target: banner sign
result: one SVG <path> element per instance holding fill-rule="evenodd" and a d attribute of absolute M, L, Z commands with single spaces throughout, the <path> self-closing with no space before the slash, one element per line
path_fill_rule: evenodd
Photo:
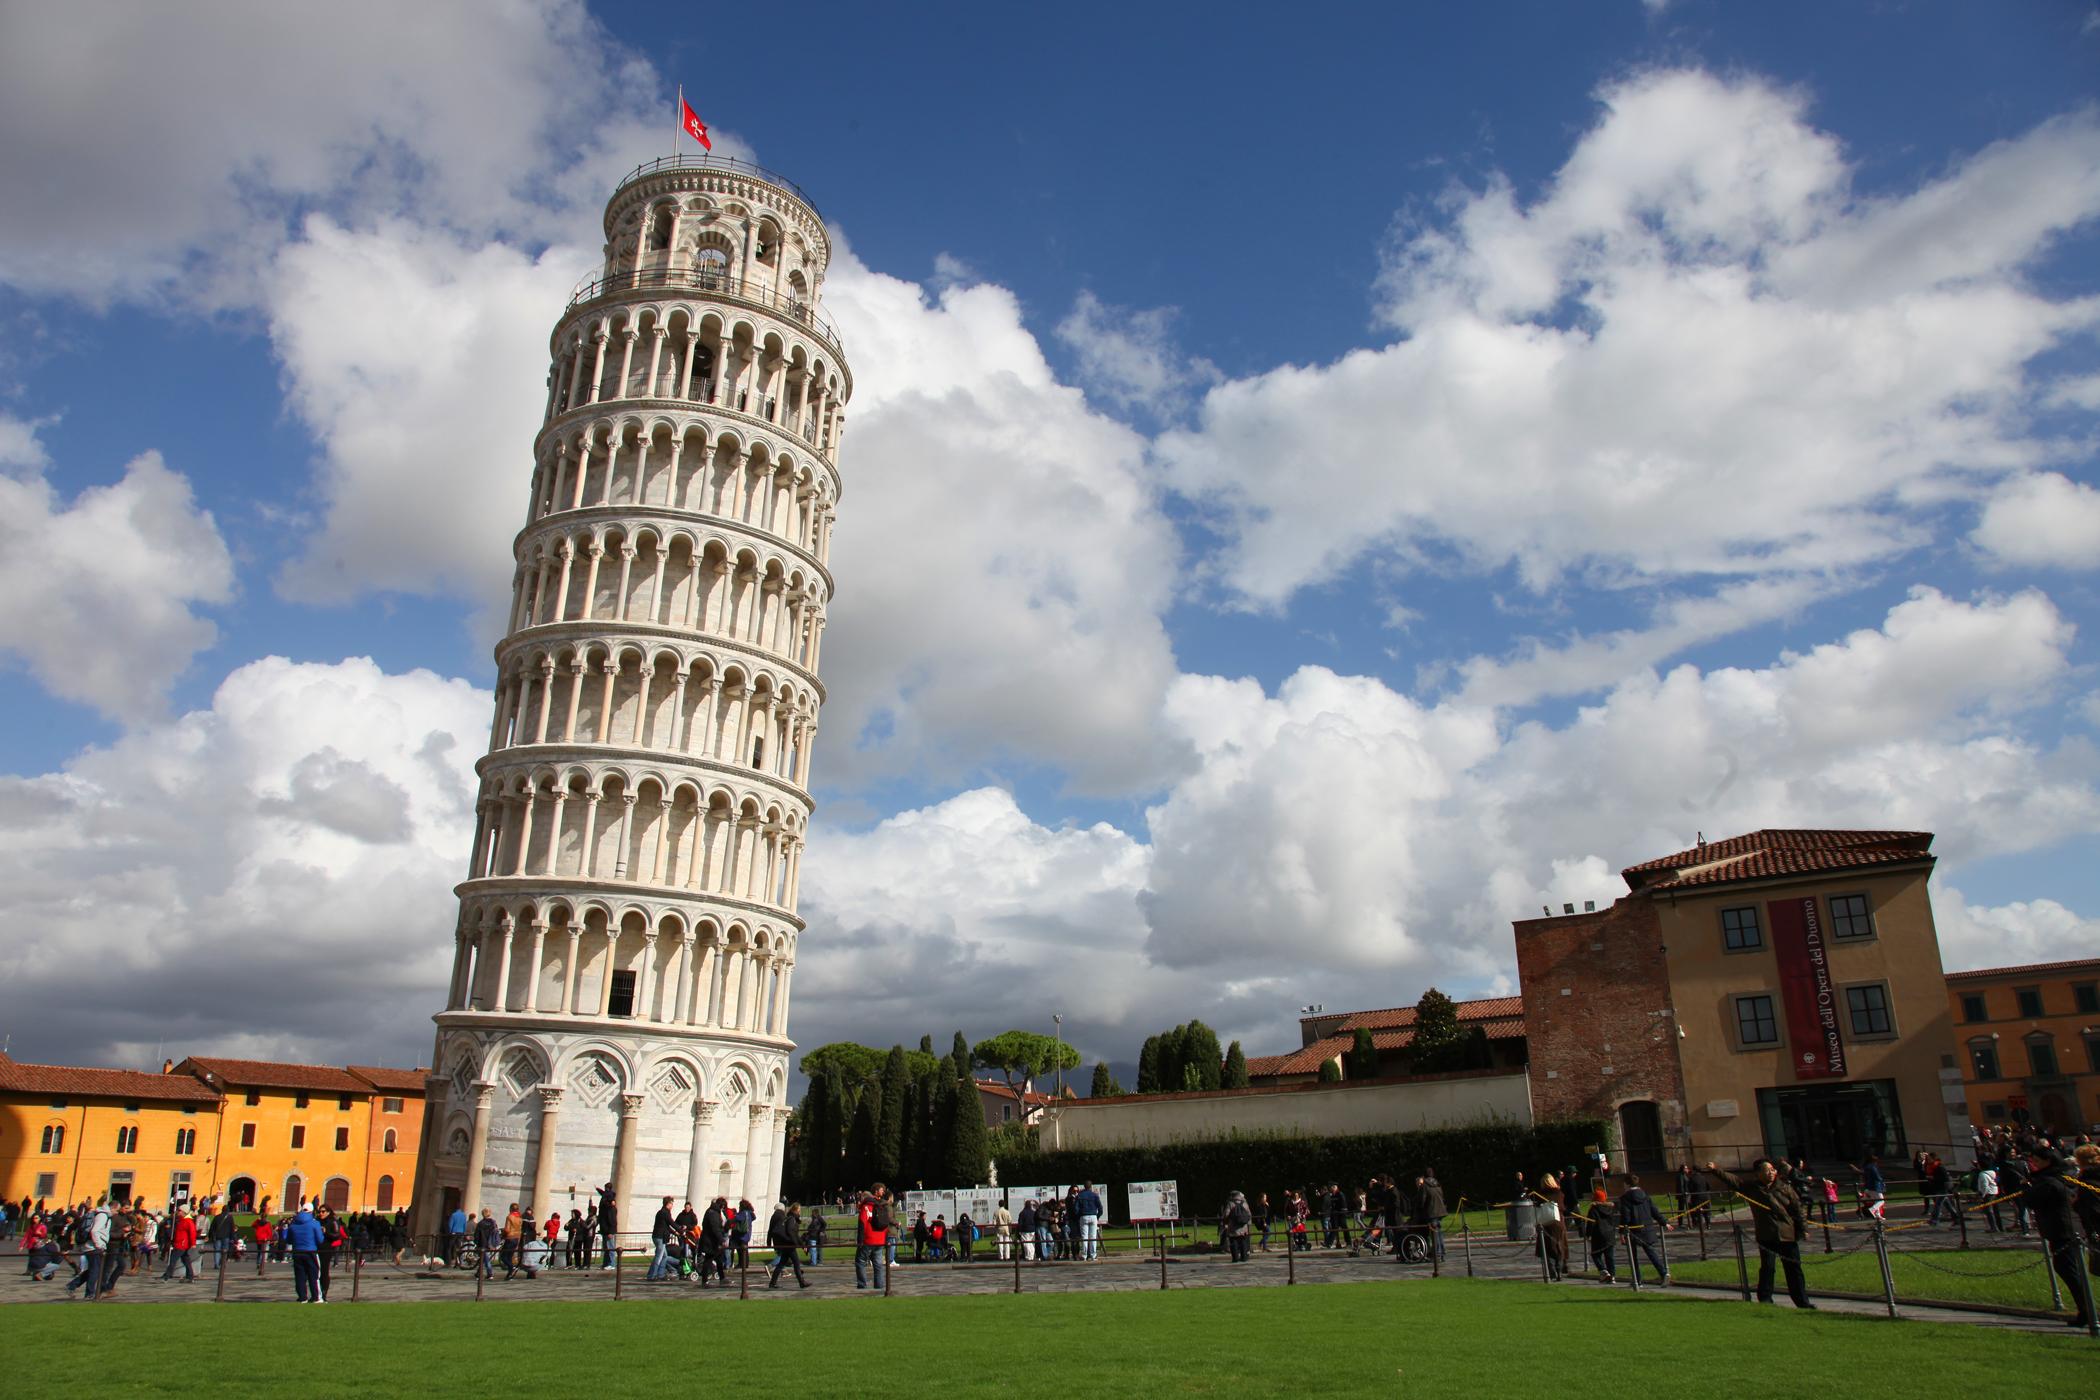
<path fill-rule="evenodd" d="M 1179 1218 L 1178 1182 L 1172 1180 L 1127 1184 L 1128 1220 L 1133 1223 L 1143 1221 L 1174 1220 Z"/>
<path fill-rule="evenodd" d="M 957 1192 L 957 1215 L 954 1219 L 965 1213 L 969 1215 L 973 1222 L 981 1226 L 987 1225 L 994 1220 L 1000 1199 L 999 1189 L 992 1187 L 979 1187 L 970 1190 Z"/>
<path fill-rule="evenodd" d="M 1796 1080 L 1844 1078 L 1847 1071 L 1835 989 L 1830 976 L 1825 932 L 1821 924 L 1819 901 L 1813 897 L 1768 902 L 1765 906 L 1778 967 L 1780 986 Z"/>
<path fill-rule="evenodd" d="M 1062 1199 L 1068 1188 L 1059 1184 L 1039 1186 L 1015 1186 L 1006 1188 L 1006 1203 L 1009 1210 L 1017 1216 L 1025 1203 L 1032 1200 L 1040 1205 L 1049 1201 Z"/>

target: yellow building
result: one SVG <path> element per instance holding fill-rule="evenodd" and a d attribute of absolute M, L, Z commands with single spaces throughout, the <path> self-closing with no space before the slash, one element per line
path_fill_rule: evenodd
<path fill-rule="evenodd" d="M 0 1054 L 0 1190 L 8 1200 L 67 1205 L 106 1196 L 117 1201 L 144 1200 L 154 1206 L 209 1193 L 216 1178 L 220 1095 L 191 1076 L 18 1063 Z"/>
<path fill-rule="evenodd" d="M 1993 1128 L 2007 1123 L 2032 1124 L 2054 1134 L 2071 1134 L 2100 1123 L 2100 958 L 1952 973 L 1945 978 L 1962 1057 L 1969 1115 L 1974 1124 Z"/>
<path fill-rule="evenodd" d="M 407 1205 L 415 1173 L 421 1121 L 422 1072 L 367 1070 L 191 1056 L 175 1068 L 220 1091 L 220 1159 L 217 1185 L 233 1202 L 255 1208 L 290 1209 L 307 1200 L 339 1209 L 396 1209 Z M 367 1076 L 386 1077 L 384 1086 Z"/>

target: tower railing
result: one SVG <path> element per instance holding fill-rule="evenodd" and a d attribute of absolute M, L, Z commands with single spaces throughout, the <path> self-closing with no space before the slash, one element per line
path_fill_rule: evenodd
<path fill-rule="evenodd" d="M 843 358 L 843 344 L 834 323 L 804 295 L 755 279 L 734 277 L 703 264 L 689 267 L 652 267 L 625 271 L 584 281 L 573 293 L 564 314 L 588 302 L 611 295 L 634 290 L 690 290 L 772 311 L 811 330 L 838 356 Z"/>
<path fill-rule="evenodd" d="M 699 170 L 746 176 L 767 182 L 789 191 L 821 220 L 821 214 L 814 202 L 800 186 L 786 177 L 756 163 L 711 155 L 679 155 L 660 158 L 640 165 L 621 179 L 615 191 L 647 176 L 671 170 Z"/>

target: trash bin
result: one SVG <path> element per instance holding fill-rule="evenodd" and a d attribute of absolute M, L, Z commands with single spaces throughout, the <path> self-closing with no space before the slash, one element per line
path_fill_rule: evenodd
<path fill-rule="evenodd" d="M 1507 1207 L 1505 1215 L 1506 1237 L 1509 1241 L 1530 1242 L 1536 1237 L 1536 1208 L 1534 1203 L 1528 1200 L 1520 1200 Z"/>

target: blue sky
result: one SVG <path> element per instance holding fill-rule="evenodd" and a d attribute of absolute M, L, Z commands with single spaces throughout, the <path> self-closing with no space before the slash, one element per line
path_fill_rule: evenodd
<path fill-rule="evenodd" d="M 596 211 L 626 168 L 672 149 L 671 91 L 680 82 L 721 140 L 806 188 L 847 248 L 825 289 L 854 365 L 833 619 L 794 1033 L 803 1042 L 1031 1025 L 1059 1001 L 1088 1054 L 1129 1062 L 1143 1034 L 1200 1013 L 1256 1053 L 1294 1043 L 1293 1009 L 1506 986 L 1509 922 L 1546 899 L 1610 897 L 1616 869 L 1687 839 L 1774 824 L 1925 826 L 1940 833 L 1938 908 L 1950 966 L 2091 953 L 2100 927 L 2094 656 L 2100 295 L 2100 12 L 2089 5 L 1344 7 L 1299 25 L 1257 6 L 845 7 L 784 22 L 770 44 L 718 42 L 706 12 L 538 1 L 441 14 L 200 6 L 181 25 L 133 4 L 13 10 L 0 80 L 7 209 L 0 229 L 0 574 L 13 593 L 0 642 L 14 723 L 0 731 L 0 818 L 18 834 L 2 896 L 26 944 L 0 1025 L 33 1057 L 143 1063 L 154 1045 L 399 1062 L 422 1055 L 445 962 L 511 531 L 520 517 L 549 327 L 596 257 Z M 310 980 L 326 1012 L 257 1011 L 229 1031 L 210 987 Z M 131 985 L 197 989 L 182 1011 L 144 994 L 93 1026 L 65 1013 L 114 964 Z M 408 816 L 371 823 L 287 812 L 373 792 Z"/>

